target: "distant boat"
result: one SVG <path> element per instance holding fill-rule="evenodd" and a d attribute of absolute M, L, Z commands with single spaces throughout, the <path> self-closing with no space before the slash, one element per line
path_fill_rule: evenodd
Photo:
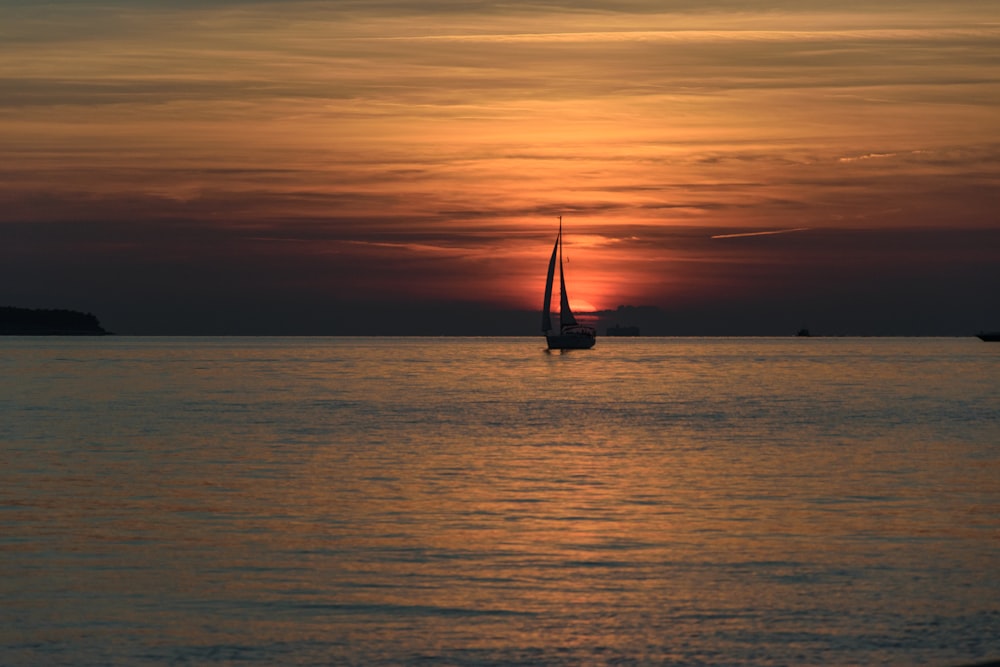
<path fill-rule="evenodd" d="M 562 259 L 562 217 L 559 216 L 559 230 L 548 267 L 542 315 L 542 330 L 547 339 L 548 349 L 588 349 L 593 347 L 596 341 L 596 332 L 594 328 L 579 324 L 576 320 L 570 308 L 565 283 Z M 557 255 L 559 266 L 560 292 L 560 322 L 559 333 L 552 333 L 551 310 L 551 301 Z"/>
<path fill-rule="evenodd" d="M 977 335 L 982 341 L 991 342 L 1000 342 L 1000 331 L 995 331 L 993 332 L 981 332 Z"/>
<path fill-rule="evenodd" d="M 809 329 L 805 328 L 800 328 L 796 334 L 797 337 L 810 337 L 811 335 Z"/>
<path fill-rule="evenodd" d="M 606 329 L 606 335 L 610 337 L 638 337 L 640 334 L 640 330 L 638 326 L 630 326 L 614 325 Z"/>

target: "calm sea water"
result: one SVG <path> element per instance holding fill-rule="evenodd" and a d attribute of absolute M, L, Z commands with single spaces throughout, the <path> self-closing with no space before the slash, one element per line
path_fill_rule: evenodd
<path fill-rule="evenodd" d="M 0 665 L 206 664 L 317 665 L 950 665 L 1000 656 L 1000 346 L 971 339 L 600 339 L 594 351 L 546 354 L 539 339 L 269 338 L 165 339 L 113 337 L 96 339 L 0 339 Z"/>

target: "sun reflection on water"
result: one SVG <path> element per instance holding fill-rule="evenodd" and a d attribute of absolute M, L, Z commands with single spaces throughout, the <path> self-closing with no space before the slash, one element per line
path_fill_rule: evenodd
<path fill-rule="evenodd" d="M 0 600 L 19 614 L 0 634 L 0 646 L 24 646 L 25 637 L 97 656 L 152 655 L 173 659 L 218 655 L 267 662 L 343 661 L 381 665 L 430 659 L 448 662 L 577 664 L 610 661 L 699 664 L 847 664 L 891 661 L 903 645 L 911 656 L 983 656 L 997 623 L 985 574 L 995 570 L 1000 463 L 990 448 L 999 422 L 991 385 L 954 371 L 983 363 L 953 348 L 946 364 L 912 363 L 906 348 L 835 341 L 805 349 L 784 341 L 602 341 L 600 354 L 544 355 L 541 341 L 435 341 L 322 341 L 186 345 L 178 359 L 148 343 L 101 351 L 70 351 L 87 370 L 75 376 L 65 360 L 33 358 L 20 364 L 70 375 L 66 383 L 27 382 L 16 399 L 21 420 L 8 432 L 1 492 L 10 530 L 0 547 L 12 573 L 0 587 Z M 944 632 L 962 649 L 942 652 L 919 638 Z M 101 648 L 113 633 L 120 655 Z"/>

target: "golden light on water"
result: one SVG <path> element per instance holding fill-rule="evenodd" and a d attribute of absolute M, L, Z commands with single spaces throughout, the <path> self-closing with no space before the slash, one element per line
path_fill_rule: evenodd
<path fill-rule="evenodd" d="M 16 418 L 6 430 L 0 492 L 7 503 L 5 567 L 15 575 L 0 580 L 0 600 L 13 614 L 0 628 L 0 648 L 31 665 L 68 651 L 81 663 L 239 659 L 284 664 L 451 662 L 618 662 L 698 664 L 738 658 L 741 664 L 960 663 L 997 643 L 991 592 L 998 499 L 995 421 L 996 361 L 975 342 L 961 339 L 731 338 L 604 340 L 598 353 L 546 355 L 540 341 L 514 338 L 116 338 L 112 341 L 6 340 L 7 364 L 21 380 L 1 396 Z"/>

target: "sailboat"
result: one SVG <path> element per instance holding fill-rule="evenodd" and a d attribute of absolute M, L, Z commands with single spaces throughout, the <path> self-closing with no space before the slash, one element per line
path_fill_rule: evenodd
<path fill-rule="evenodd" d="M 562 258 L 562 216 L 559 216 L 559 229 L 548 267 L 542 315 L 542 330 L 547 339 L 548 349 L 588 349 L 594 346 L 596 333 L 594 328 L 579 324 L 576 320 L 570 308 L 565 283 Z M 552 333 L 551 308 L 551 301 L 557 255 L 558 256 L 560 289 L 560 311 L 559 315 L 560 325 L 558 333 Z"/>

